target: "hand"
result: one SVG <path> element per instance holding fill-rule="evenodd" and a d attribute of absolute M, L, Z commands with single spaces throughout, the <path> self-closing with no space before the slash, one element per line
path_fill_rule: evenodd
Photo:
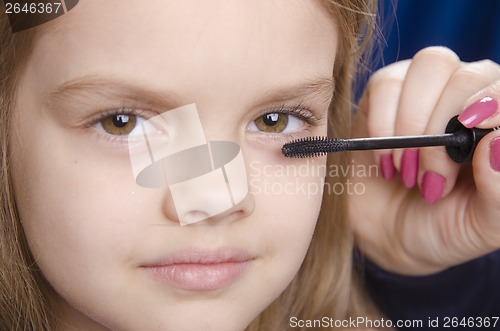
<path fill-rule="evenodd" d="M 460 165 L 453 162 L 447 154 L 444 147 L 429 147 L 417 149 L 352 152 L 353 166 L 358 170 L 364 167 L 365 173 L 355 170 L 352 182 L 365 189 L 362 194 L 351 194 L 348 198 L 349 211 L 358 245 L 367 257 L 386 270 L 406 275 L 422 275 L 437 272 L 480 256 L 500 248 L 500 130 L 491 132 L 481 140 L 477 146 L 472 163 Z M 500 100 L 500 66 L 490 61 L 464 63 L 450 50 L 440 47 L 432 47 L 421 51 L 412 59 L 387 66 L 373 75 L 360 102 L 353 126 L 353 137 L 372 137 L 406 135 L 441 134 L 452 116 L 461 114 L 459 119 L 464 125 L 482 128 L 492 128 L 500 125 L 500 113 L 497 105 Z M 369 176 L 369 166 L 379 164 L 380 173 Z"/>

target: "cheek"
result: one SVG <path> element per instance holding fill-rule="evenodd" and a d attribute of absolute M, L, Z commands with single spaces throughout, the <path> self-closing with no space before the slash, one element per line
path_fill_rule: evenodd
<path fill-rule="evenodd" d="M 268 248 L 279 268 L 274 268 L 274 272 L 287 273 L 290 281 L 301 265 L 310 243 L 318 217 L 322 200 L 324 160 L 318 159 L 305 161 L 301 160 L 284 161 L 281 159 L 279 163 L 270 164 L 268 160 L 255 161 L 248 165 L 249 181 L 249 188 L 256 200 L 255 218 L 261 225 L 267 237 Z"/>
<path fill-rule="evenodd" d="M 122 272 L 135 266 L 134 252 L 150 233 L 143 231 L 156 215 L 150 215 L 151 205 L 155 200 L 147 194 L 139 192 L 122 161 L 110 162 L 103 158 L 94 159 L 93 154 L 77 148 L 68 149 L 64 146 L 79 146 L 68 141 L 68 137 L 57 136 L 57 130 L 47 130 L 43 136 L 36 128 L 32 128 L 33 135 L 22 135 L 24 149 L 14 142 L 17 152 L 12 168 L 16 201 L 31 252 L 45 277 L 58 293 L 71 305 L 91 316 L 104 319 L 103 315 L 126 317 L 118 313 L 109 313 L 112 308 L 101 306 L 123 296 L 123 289 L 135 275 Z M 135 307 L 134 302 L 129 302 L 124 298 L 122 308 Z"/>
<path fill-rule="evenodd" d="M 79 144 L 71 141 L 54 127 L 42 119 L 34 127 L 21 122 L 19 133 L 20 141 L 12 141 L 14 156 L 12 172 L 16 202 L 30 248 L 39 265 L 49 278 L 52 272 L 58 274 L 62 268 L 68 273 L 76 268 L 63 268 L 77 264 L 83 267 L 100 263 L 95 257 L 99 255 L 104 262 L 116 257 L 135 232 L 129 229 L 133 227 L 134 207 L 138 204 L 133 193 L 133 180 L 126 176 L 127 170 L 120 161 L 113 163 L 96 159 L 84 149 L 78 148 Z"/>

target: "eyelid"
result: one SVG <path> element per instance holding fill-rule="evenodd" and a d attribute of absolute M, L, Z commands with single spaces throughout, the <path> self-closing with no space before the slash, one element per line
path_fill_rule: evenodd
<path fill-rule="evenodd" d="M 131 115 L 144 118 L 146 120 L 158 114 L 157 112 L 149 110 L 138 109 L 134 108 L 126 107 L 117 108 L 111 109 L 106 110 L 94 115 L 87 119 L 85 126 L 90 127 L 95 125 L 104 119 L 108 117 L 120 114 L 127 115 Z"/>
<path fill-rule="evenodd" d="M 260 112 L 253 118 L 251 123 L 255 123 L 255 120 L 267 114 L 276 113 L 284 114 L 288 115 L 293 116 L 305 123 L 304 128 L 310 128 L 319 126 L 326 115 L 322 115 L 318 117 L 315 112 L 310 109 L 312 108 L 305 106 L 302 102 L 295 106 L 288 106 L 285 104 L 282 105 L 269 107 Z M 284 135 L 288 135 L 291 133 L 284 132 L 278 133 L 264 132 L 260 132 L 266 135 L 276 135 L 280 136 Z M 248 129 L 251 124 L 246 128 Z"/>
<path fill-rule="evenodd" d="M 306 123 L 313 126 L 317 125 L 323 117 L 317 117 L 313 111 L 312 111 L 302 103 L 295 106 L 288 106 L 284 105 L 268 108 L 261 113 L 257 118 L 266 114 L 273 113 L 279 113 L 291 115 L 295 116 Z"/>
<path fill-rule="evenodd" d="M 124 149 L 128 148 L 130 135 L 115 135 L 105 132 L 101 125 L 100 130 L 98 127 L 101 121 L 111 116 L 120 114 L 138 117 L 147 120 L 159 114 L 155 111 L 139 109 L 128 107 L 122 107 L 120 108 L 108 109 L 92 116 L 88 118 L 83 126 L 86 129 L 90 129 L 94 138 L 101 142 L 106 144 L 106 146 L 115 149 Z M 140 125 L 139 122 L 135 125 Z"/>

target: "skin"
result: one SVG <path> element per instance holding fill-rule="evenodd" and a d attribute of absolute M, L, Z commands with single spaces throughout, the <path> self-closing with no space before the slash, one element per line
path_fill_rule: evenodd
<path fill-rule="evenodd" d="M 387 150 L 353 154 L 353 162 L 359 166 L 378 163 L 382 155 L 389 155 L 394 164 L 396 176 L 389 180 L 379 177 L 354 178 L 353 182 L 365 184 L 366 194 L 349 196 L 350 215 L 359 245 L 370 259 L 389 271 L 409 275 L 428 275 L 475 258 L 500 248 L 500 225 L 497 218 L 500 213 L 500 171 L 493 166 L 494 160 L 500 158 L 491 146 L 494 141 L 500 137 L 500 131 L 493 131 L 484 137 L 477 146 L 471 163 L 459 165 L 453 162 L 442 147 L 420 148 L 414 188 L 407 189 L 399 175 L 402 169 L 402 150 Z M 353 129 L 353 134 L 360 137 L 375 136 L 442 134 L 451 117 L 464 113 L 467 107 L 487 97 L 500 101 L 500 65 L 488 60 L 469 63 L 460 62 L 458 56 L 450 50 L 442 47 L 431 47 L 418 52 L 413 59 L 393 64 L 379 71 L 371 78 L 360 105 Z M 424 180 L 425 174 L 430 172 L 437 174 L 443 178 L 442 194 L 430 200 L 426 195 Z M 500 113 L 498 109 L 477 124 L 478 128 L 492 128 L 500 125 Z"/>
<path fill-rule="evenodd" d="M 83 1 L 68 14 L 44 26 L 22 80 L 13 117 L 11 148 L 13 155 L 12 170 L 16 200 L 31 251 L 43 273 L 58 295 L 54 299 L 60 306 L 61 330 L 242 330 L 285 289 L 296 273 L 308 248 L 320 208 L 321 191 L 308 197 L 304 191 L 280 194 L 264 192 L 263 181 L 277 185 L 321 184 L 321 178 L 313 176 L 296 177 L 293 173 L 269 177 L 269 169 L 278 166 L 312 166 L 302 159 L 285 159 L 279 151 L 283 143 L 293 138 L 326 134 L 326 113 L 332 91 L 328 88 L 335 58 L 336 30 L 334 23 L 315 2 L 281 1 L 214 1 L 205 4 L 198 1 L 90 1 Z M 242 203 L 222 214 L 182 228 L 176 219 L 168 189 L 145 189 L 134 183 L 124 137 L 110 135 L 99 127 L 97 116 L 121 107 L 140 109 L 145 117 L 195 102 L 208 140 L 230 140 L 242 147 L 249 179 L 259 179 L 250 186 L 251 193 Z M 226 247 L 239 248 L 252 257 L 247 269 L 237 281 L 216 290 L 185 290 L 153 279 L 140 266 L 181 249 L 212 250 Z M 251 122 L 277 106 L 295 107 L 300 103 L 318 119 L 314 125 L 303 123 L 292 132 L 273 134 L 252 130 Z M 320 79 L 325 84 L 322 91 L 303 90 L 299 85 Z M 279 96 L 273 92 L 283 89 L 289 91 Z M 207 204 L 213 193 L 207 188 Z M 325 163 L 325 158 L 317 158 L 316 164 Z"/>

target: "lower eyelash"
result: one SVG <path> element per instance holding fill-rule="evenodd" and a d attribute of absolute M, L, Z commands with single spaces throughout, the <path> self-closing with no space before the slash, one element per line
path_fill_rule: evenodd
<path fill-rule="evenodd" d="M 114 149 L 127 149 L 128 147 L 128 135 L 123 137 L 124 136 L 118 136 L 105 133 L 100 130 L 96 129 L 97 128 L 90 127 L 89 130 L 91 130 L 91 137 L 106 145 L 108 147 Z"/>

